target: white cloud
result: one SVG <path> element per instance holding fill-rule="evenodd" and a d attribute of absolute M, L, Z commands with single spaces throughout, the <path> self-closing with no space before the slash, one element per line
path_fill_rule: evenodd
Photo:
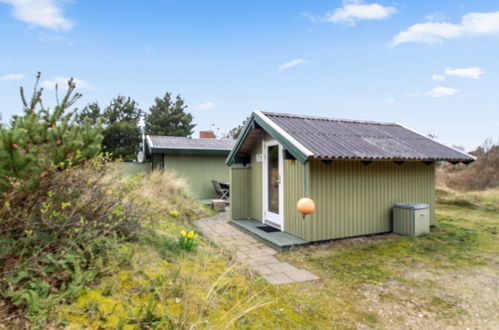
<path fill-rule="evenodd" d="M 61 30 L 70 30 L 74 25 L 71 21 L 64 17 L 63 12 L 57 0 L 0 0 L 2 2 L 10 5 L 14 8 L 12 13 L 15 18 L 26 23 L 30 26 L 40 26 L 48 29 Z"/>
<path fill-rule="evenodd" d="M 12 73 L 14 74 L 7 74 L 0 77 L 0 80 L 5 81 L 10 81 L 21 80 L 26 76 L 23 74 L 16 74 Z"/>
<path fill-rule="evenodd" d="M 456 38 L 466 36 L 493 35 L 499 35 L 499 11 L 493 12 L 479 13 L 475 12 L 469 13 L 463 16 L 460 23 L 456 24 L 443 22 L 428 22 L 415 24 L 397 34 L 392 41 L 392 45 L 395 46 L 404 43 L 412 42 L 429 43 L 429 44 L 442 42 L 443 40 Z"/>
<path fill-rule="evenodd" d="M 395 103 L 395 99 L 391 97 L 389 98 L 385 98 L 381 101 L 383 101 L 383 103 L 389 104 L 393 104 Z"/>
<path fill-rule="evenodd" d="M 480 79 L 480 78 L 482 74 L 483 76 L 484 72 L 480 67 L 472 67 L 468 68 L 455 68 L 457 69 L 447 68 L 445 70 L 445 74 L 451 76 L 456 76 L 469 78 L 474 79 Z"/>
<path fill-rule="evenodd" d="M 67 40 L 63 37 L 64 36 L 58 34 L 54 34 L 40 33 L 39 35 L 38 33 L 37 39 L 43 42 L 49 43 L 56 42 L 63 42 Z"/>
<path fill-rule="evenodd" d="M 278 66 L 278 71 L 283 71 L 293 67 L 297 65 L 303 64 L 307 63 L 307 61 L 302 59 L 296 59 L 282 64 Z"/>
<path fill-rule="evenodd" d="M 438 81 L 442 81 L 446 79 L 446 77 L 442 75 L 437 75 L 435 74 L 431 76 L 432 80 Z"/>
<path fill-rule="evenodd" d="M 67 89 L 68 85 L 68 80 L 71 78 L 63 77 L 57 77 L 51 80 L 46 80 L 41 82 L 41 87 L 42 87 L 49 90 L 54 90 L 56 85 L 58 85 L 58 89 L 64 90 Z M 95 90 L 95 86 L 94 86 L 83 80 L 78 79 L 74 79 L 74 83 L 76 84 L 76 88 L 80 89 L 91 90 Z"/>
<path fill-rule="evenodd" d="M 353 0 L 348 1 L 343 1 L 343 5 L 344 6 L 326 14 L 326 21 L 337 23 L 342 23 L 350 25 L 356 25 L 357 22 L 363 20 L 380 20 L 389 17 L 397 11 L 394 7 L 383 6 L 377 3 L 368 4 L 361 0 Z"/>
<path fill-rule="evenodd" d="M 425 20 L 429 22 L 441 22 L 446 20 L 446 18 L 443 14 L 435 12 L 431 13 L 430 13 L 425 16 Z"/>
<path fill-rule="evenodd" d="M 455 94 L 459 92 L 457 89 L 449 87 L 443 87 L 439 86 L 439 87 L 434 88 L 426 93 L 428 96 L 437 98 L 454 95 Z"/>
<path fill-rule="evenodd" d="M 308 19 L 312 22 L 316 22 L 320 19 L 319 18 L 310 13 L 306 12 L 302 12 L 302 16 L 303 16 Z"/>
<path fill-rule="evenodd" d="M 200 110 L 211 110 L 217 107 L 216 103 L 215 103 L 211 101 L 207 101 L 205 102 L 200 104 L 194 107 L 197 109 Z"/>

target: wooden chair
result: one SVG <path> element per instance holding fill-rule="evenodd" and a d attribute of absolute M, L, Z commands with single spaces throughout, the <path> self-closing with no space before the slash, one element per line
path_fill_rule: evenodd
<path fill-rule="evenodd" d="M 221 184 L 220 181 L 215 180 L 211 180 L 215 191 L 217 193 L 217 197 L 215 198 L 226 200 L 229 198 L 229 193 L 230 189 L 228 185 L 224 184 L 224 188 Z"/>

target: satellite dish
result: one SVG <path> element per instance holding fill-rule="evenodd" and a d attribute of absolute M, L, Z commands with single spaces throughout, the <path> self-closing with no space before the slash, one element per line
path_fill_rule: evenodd
<path fill-rule="evenodd" d="M 137 160 L 139 163 L 143 163 L 144 161 L 144 155 L 143 151 L 139 151 L 137 154 Z"/>

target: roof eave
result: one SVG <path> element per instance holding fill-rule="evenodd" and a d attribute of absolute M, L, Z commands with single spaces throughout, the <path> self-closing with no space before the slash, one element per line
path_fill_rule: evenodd
<path fill-rule="evenodd" d="M 460 160 L 450 158 L 435 159 L 435 160 L 446 161 L 458 161 L 471 163 L 477 159 L 476 157 L 451 146 L 449 146 L 440 141 L 436 139 L 431 138 L 415 130 L 405 126 L 404 125 L 399 123 L 394 123 L 412 132 L 432 141 L 445 147 L 453 150 L 465 156 Z"/>
<path fill-rule="evenodd" d="M 460 162 L 468 164 L 474 161 L 473 159 L 463 158 L 412 158 L 394 157 L 390 158 L 372 157 L 335 157 L 319 156 L 313 158 L 320 160 L 339 160 L 362 161 L 390 161 L 413 162 L 435 162 L 439 161 L 456 162 Z"/>
<path fill-rule="evenodd" d="M 154 147 L 156 148 L 151 148 L 151 153 L 154 154 L 162 153 L 177 154 L 195 154 L 216 155 L 225 155 L 229 154 L 230 150 L 216 149 L 205 149 L 183 148 L 162 148 Z"/>

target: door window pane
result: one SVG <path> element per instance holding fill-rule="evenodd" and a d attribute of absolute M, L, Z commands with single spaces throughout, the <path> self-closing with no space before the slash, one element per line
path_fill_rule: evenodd
<path fill-rule="evenodd" d="M 279 165 L 278 146 L 268 146 L 268 176 L 267 174 L 268 181 L 268 210 L 274 213 L 279 214 Z"/>

